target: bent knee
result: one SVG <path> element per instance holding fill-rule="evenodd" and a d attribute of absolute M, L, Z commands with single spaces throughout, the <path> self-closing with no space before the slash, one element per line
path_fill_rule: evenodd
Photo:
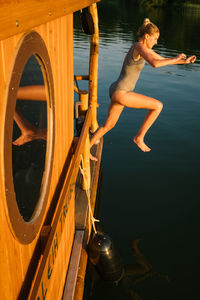
<path fill-rule="evenodd" d="M 163 107 L 163 103 L 159 101 L 157 101 L 156 105 L 156 109 L 160 111 L 162 111 Z"/>

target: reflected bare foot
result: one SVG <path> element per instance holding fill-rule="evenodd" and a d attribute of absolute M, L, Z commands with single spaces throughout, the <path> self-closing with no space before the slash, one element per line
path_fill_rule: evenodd
<path fill-rule="evenodd" d="M 25 144 L 31 141 L 36 140 L 43 139 L 41 140 L 46 140 L 46 129 L 37 129 L 35 130 L 27 131 L 21 134 L 21 136 L 13 142 L 13 145 L 18 146 L 24 145 Z"/>
<path fill-rule="evenodd" d="M 90 154 L 89 158 L 93 161 L 97 161 L 99 160 L 95 157 L 90 153 Z"/>
<path fill-rule="evenodd" d="M 143 139 L 141 139 L 136 136 L 133 140 L 138 147 L 144 152 L 149 152 L 152 150 L 144 143 Z"/>

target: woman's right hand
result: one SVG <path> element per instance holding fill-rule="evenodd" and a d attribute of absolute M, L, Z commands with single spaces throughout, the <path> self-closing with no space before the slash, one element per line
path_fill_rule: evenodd
<path fill-rule="evenodd" d="M 178 55 L 174 58 L 178 61 L 177 62 L 185 64 L 194 63 L 196 59 L 196 56 L 194 55 L 187 58 L 187 56 L 183 53 L 182 53 Z"/>
<path fill-rule="evenodd" d="M 187 58 L 185 63 L 187 64 L 192 63 L 194 63 L 196 59 L 196 56 L 194 55 L 192 56 L 191 56 Z"/>

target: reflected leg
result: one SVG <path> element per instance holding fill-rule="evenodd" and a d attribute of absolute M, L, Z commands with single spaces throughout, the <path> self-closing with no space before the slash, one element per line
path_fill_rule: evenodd
<path fill-rule="evenodd" d="M 18 108 L 16 108 L 14 115 L 14 119 L 18 126 L 21 132 L 21 136 L 13 142 L 14 145 L 19 146 L 20 146 L 33 140 L 41 139 L 46 140 L 46 129 L 40 129 L 35 127 L 26 119 L 24 117 Z"/>
<path fill-rule="evenodd" d="M 42 139 L 46 140 L 46 129 L 42 129 L 34 127 L 22 114 L 20 110 L 16 107 L 14 115 L 14 119 L 18 126 L 21 132 L 21 136 L 13 142 L 14 145 L 19 146 L 36 139 Z M 43 86 L 28 86 L 24 87 L 19 87 L 17 97 L 20 99 L 31 99 L 44 101 L 46 100 L 45 87 Z"/>

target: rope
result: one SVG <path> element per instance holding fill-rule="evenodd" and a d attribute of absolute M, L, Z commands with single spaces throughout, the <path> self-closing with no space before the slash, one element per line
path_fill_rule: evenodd
<path fill-rule="evenodd" d="M 88 203 L 89 212 L 89 216 L 91 220 L 93 228 L 93 229 L 96 235 L 97 231 L 95 226 L 95 222 L 100 222 L 100 220 L 94 218 L 92 211 L 91 205 L 90 194 L 90 188 L 87 183 L 86 174 L 86 168 L 84 168 L 83 156 L 81 154 L 81 158 L 80 171 L 83 176 L 83 178 L 86 188 L 86 192 Z M 89 221 L 89 225 L 90 227 L 90 223 Z M 82 163 L 82 168 L 81 166 Z"/>

